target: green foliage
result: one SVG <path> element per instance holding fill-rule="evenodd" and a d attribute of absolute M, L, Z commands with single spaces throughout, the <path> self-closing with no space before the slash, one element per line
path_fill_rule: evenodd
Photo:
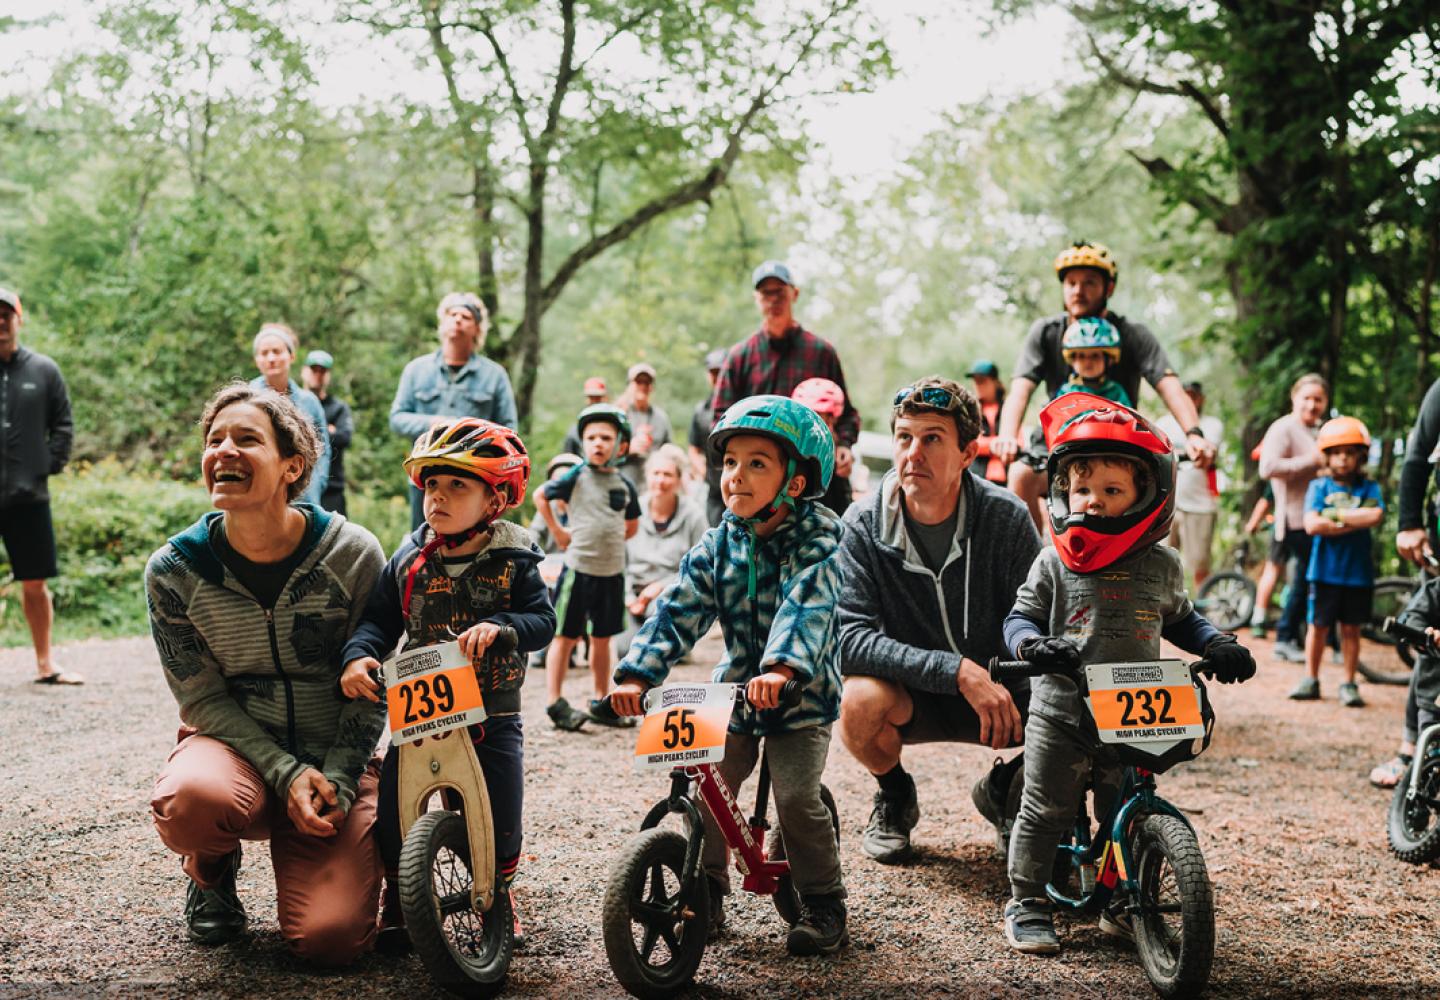
<path fill-rule="evenodd" d="M 211 507 L 202 487 L 126 470 L 111 459 L 91 465 L 82 462 L 50 481 L 52 512 L 58 538 L 60 576 L 50 582 L 56 610 L 56 628 L 59 639 L 93 635 L 133 635 L 147 631 L 142 574 L 147 559 L 168 537 L 187 527 Z M 20 605 L 20 585 L 9 579 L 9 564 L 0 561 L 0 615 L 0 645 L 29 645 L 30 638 Z"/>

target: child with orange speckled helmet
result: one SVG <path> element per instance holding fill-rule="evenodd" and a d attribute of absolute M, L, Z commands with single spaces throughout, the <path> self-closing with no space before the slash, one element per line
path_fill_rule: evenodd
<path fill-rule="evenodd" d="M 1052 954 L 1061 950 L 1046 889 L 1064 831 L 1072 824 L 1088 780 L 1095 790 L 1095 816 L 1105 815 L 1119 788 L 1123 768 L 1100 752 L 1096 724 L 1084 705 L 1075 675 L 1084 664 L 1157 660 L 1162 637 L 1187 651 L 1204 655 L 1207 671 L 1223 682 L 1245 681 L 1255 673 L 1250 652 L 1202 618 L 1186 595 L 1184 567 L 1177 552 L 1163 544 L 1173 519 L 1175 462 L 1168 439 L 1137 411 L 1098 396 L 1080 392 L 1061 395 L 1039 415 L 1049 453 L 1049 526 L 1054 545 L 1041 550 L 1004 624 L 1005 645 L 1019 658 L 1060 672 L 1043 674 L 1032 680 L 1030 710 L 1024 736 L 1024 791 L 1010 842 L 1008 868 L 1012 897 L 1004 912 L 1005 937 L 1013 949 L 1029 954 Z M 1101 915 L 1100 930 L 1129 938 L 1129 917 L 1118 900 Z"/>

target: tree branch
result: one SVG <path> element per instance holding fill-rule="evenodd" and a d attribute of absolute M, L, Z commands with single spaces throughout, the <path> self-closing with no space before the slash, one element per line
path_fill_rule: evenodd
<path fill-rule="evenodd" d="M 509 92 L 511 103 L 524 144 L 533 153 L 533 137 L 526 114 L 525 101 L 510 66 L 506 52 L 500 44 L 492 23 L 487 19 L 478 23 L 457 22 L 456 26 L 470 28 L 483 36 L 490 46 Z"/>
<path fill-rule="evenodd" d="M 1198 105 L 1207 118 L 1223 138 L 1229 140 L 1230 126 L 1216 102 L 1191 81 L 1183 81 L 1173 85 L 1160 83 L 1146 77 L 1136 76 L 1121 67 L 1103 53 L 1094 35 L 1087 31 L 1086 35 L 1092 53 L 1099 63 L 1106 75 L 1116 82 L 1134 91 L 1161 95 L 1187 98 Z"/>
<path fill-rule="evenodd" d="M 610 44 L 621 36 L 634 30 L 648 18 L 658 12 L 661 6 L 657 4 L 642 10 L 634 16 L 615 26 L 575 67 L 576 74 L 583 74 L 591 61 Z"/>
<path fill-rule="evenodd" d="M 1227 202 L 1208 192 L 1193 189 L 1182 194 L 1183 200 L 1213 224 L 1221 233 L 1233 236 L 1240 232 L 1243 227 L 1243 221 L 1240 216 L 1241 206 Z M 1155 180 L 1164 183 L 1178 172 L 1164 157 L 1147 158 L 1133 151 L 1127 151 Z"/>
<path fill-rule="evenodd" d="M 575 23 L 574 0 L 560 0 L 562 20 L 562 49 L 554 85 L 547 110 L 545 124 L 542 133 L 540 153 L 547 162 L 558 128 L 561 108 L 574 74 Z"/>

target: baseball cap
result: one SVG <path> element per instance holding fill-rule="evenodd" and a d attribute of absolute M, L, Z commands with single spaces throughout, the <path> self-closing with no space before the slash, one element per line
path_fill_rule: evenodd
<path fill-rule="evenodd" d="M 727 352 L 725 348 L 718 348 L 708 352 L 705 356 L 705 366 L 708 371 L 718 371 L 723 368 Z"/>
<path fill-rule="evenodd" d="M 304 363 L 306 367 L 321 367 L 327 369 L 331 369 L 334 363 L 334 359 L 330 353 L 323 350 L 316 349 L 311 351 L 307 356 Z"/>
<path fill-rule="evenodd" d="M 599 377 L 589 377 L 584 383 L 583 394 L 587 396 L 601 396 L 607 394 L 607 388 L 604 379 Z"/>
<path fill-rule="evenodd" d="M 752 286 L 757 287 L 766 279 L 775 278 L 792 287 L 796 287 L 790 270 L 785 263 L 777 260 L 768 260 L 759 265 L 752 273 Z"/>
<path fill-rule="evenodd" d="M 1198 381 L 1189 381 L 1182 384 L 1183 390 L 1187 392 L 1194 392 L 1203 396 L 1204 392 L 1202 383 Z"/>
<path fill-rule="evenodd" d="M 993 361 L 986 359 L 978 359 L 972 363 L 966 375 L 970 377 L 977 376 L 986 376 L 999 379 L 999 370 L 997 365 Z"/>
<path fill-rule="evenodd" d="M 4 303 L 10 305 L 17 315 L 23 318 L 23 311 L 20 299 L 17 293 L 7 288 L 0 287 L 0 303 Z"/>
<path fill-rule="evenodd" d="M 656 378 L 656 370 L 649 364 L 644 362 L 640 362 L 633 365 L 628 369 L 627 376 L 627 381 L 634 381 L 639 375 L 648 375 L 653 382 Z"/>

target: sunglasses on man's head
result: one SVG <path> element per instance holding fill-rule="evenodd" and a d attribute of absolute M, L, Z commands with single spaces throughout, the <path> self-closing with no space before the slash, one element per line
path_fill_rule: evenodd
<path fill-rule="evenodd" d="M 936 386 L 918 387 L 910 384 L 898 390 L 892 402 L 892 407 L 898 407 L 908 400 L 914 399 L 915 401 L 937 409 L 950 410 L 958 408 L 960 400 L 955 393 L 942 387 Z"/>

